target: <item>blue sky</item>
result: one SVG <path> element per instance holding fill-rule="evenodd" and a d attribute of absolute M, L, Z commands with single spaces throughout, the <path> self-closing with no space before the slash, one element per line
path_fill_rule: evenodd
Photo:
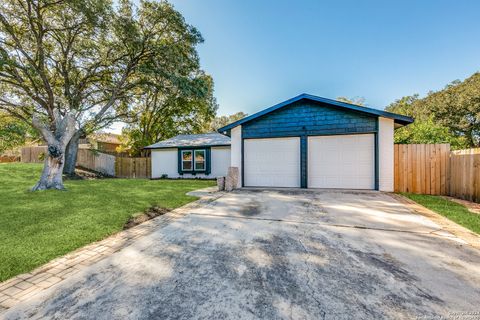
<path fill-rule="evenodd" d="M 229 0 L 171 0 L 177 10 L 181 12 L 189 23 L 197 27 L 206 41 L 198 47 L 203 69 L 213 76 L 215 83 L 215 92 L 219 105 L 219 114 L 230 114 L 241 110 L 250 114 L 304 92 L 331 98 L 341 96 L 365 98 L 367 105 L 381 109 L 398 98 L 415 93 L 425 94 L 430 90 L 436 90 L 456 79 L 463 79 L 480 69 L 480 43 L 479 39 L 480 23 L 480 1 L 426 0 L 402 1 L 384 0 L 341 1 Z"/>

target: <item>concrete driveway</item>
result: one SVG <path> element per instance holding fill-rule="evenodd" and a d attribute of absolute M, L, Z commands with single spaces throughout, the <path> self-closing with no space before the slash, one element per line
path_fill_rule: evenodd
<path fill-rule="evenodd" d="M 8 319 L 25 318 L 87 319 L 345 319 L 415 318 L 428 319 L 446 317 L 480 315 L 480 252 L 447 233 L 425 217 L 410 213 L 408 209 L 388 195 L 374 192 L 262 190 L 241 190 L 226 195 L 157 230 L 117 253 L 37 297 L 12 309 L 4 316 Z"/>

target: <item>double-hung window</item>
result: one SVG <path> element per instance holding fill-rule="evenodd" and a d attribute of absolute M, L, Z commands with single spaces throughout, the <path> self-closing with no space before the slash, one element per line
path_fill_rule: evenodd
<path fill-rule="evenodd" d="M 181 153 L 181 165 L 182 171 L 192 171 L 193 169 L 193 158 L 192 153 L 193 155 L 193 150 L 182 150 Z"/>
<path fill-rule="evenodd" d="M 180 162 L 181 160 L 180 166 L 181 172 L 189 172 L 193 173 L 200 172 L 207 172 L 207 154 L 206 149 L 189 149 L 187 150 L 181 150 L 180 157 Z"/>
<path fill-rule="evenodd" d="M 203 150 L 194 150 L 194 167 L 195 171 L 205 171 L 206 165 L 206 154 L 205 150 L 201 149 Z"/>

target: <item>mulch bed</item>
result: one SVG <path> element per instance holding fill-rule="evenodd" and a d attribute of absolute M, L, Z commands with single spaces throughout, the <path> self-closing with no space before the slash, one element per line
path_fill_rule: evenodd
<path fill-rule="evenodd" d="M 7 163 L 16 162 L 20 162 L 20 157 L 18 156 L 0 156 L 0 163 Z"/>
<path fill-rule="evenodd" d="M 75 175 L 73 176 L 65 176 L 65 179 L 70 180 L 93 180 L 98 179 L 115 178 L 110 176 L 109 176 L 93 171 L 82 168 L 77 167 L 75 170 Z"/>

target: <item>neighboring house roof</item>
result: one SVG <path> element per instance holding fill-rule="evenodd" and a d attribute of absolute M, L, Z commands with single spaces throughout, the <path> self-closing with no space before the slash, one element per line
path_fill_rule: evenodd
<path fill-rule="evenodd" d="M 120 139 L 121 135 L 110 133 L 100 132 L 96 132 L 98 133 L 94 133 L 87 135 L 89 136 L 84 135 L 80 137 L 79 144 L 81 145 L 92 144 L 93 142 L 110 143 L 108 144 L 120 145 L 121 143 Z M 38 146 L 45 146 L 48 144 L 43 139 L 39 139 Z"/>
<path fill-rule="evenodd" d="M 396 124 L 402 126 L 412 123 L 414 119 L 410 117 L 389 112 L 352 104 L 330 99 L 307 94 L 302 94 L 295 97 L 251 115 L 227 125 L 219 129 L 218 132 L 226 132 L 237 126 L 253 120 L 274 111 L 292 104 L 303 99 L 327 104 L 334 107 L 337 107 L 382 117 L 393 119 Z"/>
<path fill-rule="evenodd" d="M 99 142 L 109 143 L 116 144 L 121 144 L 120 137 L 121 136 L 116 134 L 110 133 L 100 132 L 98 133 L 94 133 L 89 135 L 88 138 L 89 139 Z"/>
<path fill-rule="evenodd" d="M 200 134 L 182 135 L 178 135 L 172 138 L 158 142 L 149 146 L 145 147 L 145 149 L 158 149 L 165 148 L 188 147 L 194 147 L 225 146 L 230 146 L 230 137 L 214 132 L 212 133 Z"/>

